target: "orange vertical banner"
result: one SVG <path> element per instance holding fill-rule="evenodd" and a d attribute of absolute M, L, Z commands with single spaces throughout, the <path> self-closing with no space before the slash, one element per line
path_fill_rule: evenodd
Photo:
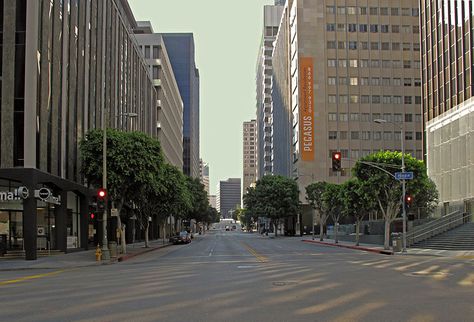
<path fill-rule="evenodd" d="M 299 137 L 300 143 L 300 153 L 303 161 L 314 161 L 314 107 L 313 84 L 314 75 L 313 58 L 307 57 L 299 57 L 299 64 L 300 75 L 299 82 L 299 129 L 300 133 Z"/>

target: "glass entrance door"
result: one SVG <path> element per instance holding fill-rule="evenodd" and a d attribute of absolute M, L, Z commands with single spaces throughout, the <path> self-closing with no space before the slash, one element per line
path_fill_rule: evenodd
<path fill-rule="evenodd" d="M 9 223 L 10 221 L 9 230 L 9 243 L 8 248 L 12 250 L 21 250 L 24 248 L 23 241 L 23 216 L 22 212 L 10 211 L 9 214 Z"/>

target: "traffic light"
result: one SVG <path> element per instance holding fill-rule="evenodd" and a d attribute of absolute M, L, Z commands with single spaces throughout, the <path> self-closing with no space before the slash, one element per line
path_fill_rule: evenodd
<path fill-rule="evenodd" d="M 413 202 L 413 197 L 410 195 L 406 195 L 405 198 L 405 205 L 407 212 L 408 210 L 412 204 Z"/>
<path fill-rule="evenodd" d="M 105 209 L 106 202 L 107 198 L 107 193 L 105 189 L 101 188 L 97 190 L 97 207 L 99 211 L 104 211 Z"/>
<path fill-rule="evenodd" d="M 95 218 L 95 213 L 90 213 L 90 219 L 92 222 Z"/>
<path fill-rule="evenodd" d="M 341 152 L 333 152 L 332 155 L 332 170 L 335 171 L 341 171 Z"/>

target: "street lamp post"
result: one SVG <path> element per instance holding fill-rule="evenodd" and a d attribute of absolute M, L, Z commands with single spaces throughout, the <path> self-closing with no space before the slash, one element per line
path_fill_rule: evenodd
<path fill-rule="evenodd" d="M 401 168 L 402 176 L 402 216 L 403 226 L 402 239 L 403 247 L 402 252 L 405 253 L 407 252 L 406 245 L 407 245 L 406 234 L 406 199 L 405 201 L 406 195 L 406 184 L 403 173 L 405 172 L 405 166 L 404 153 L 405 155 L 404 146 L 404 129 L 403 124 L 394 123 L 394 122 L 383 119 L 375 119 L 374 122 L 380 124 L 387 123 L 391 123 L 399 127 L 401 131 L 401 140 L 402 160 L 402 164 Z"/>

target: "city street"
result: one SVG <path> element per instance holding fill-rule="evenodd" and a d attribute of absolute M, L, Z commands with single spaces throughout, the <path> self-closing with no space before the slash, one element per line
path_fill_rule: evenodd
<path fill-rule="evenodd" d="M 203 236 L 197 236 L 191 244 L 166 247 L 117 264 L 61 270 L 40 270 L 2 271 L 0 277 L 0 320 L 5 321 L 471 321 L 474 314 L 474 260 L 423 256 L 389 256 L 347 249 L 304 243 L 297 237 L 268 238 L 258 234 L 219 230 L 208 232 Z"/>

